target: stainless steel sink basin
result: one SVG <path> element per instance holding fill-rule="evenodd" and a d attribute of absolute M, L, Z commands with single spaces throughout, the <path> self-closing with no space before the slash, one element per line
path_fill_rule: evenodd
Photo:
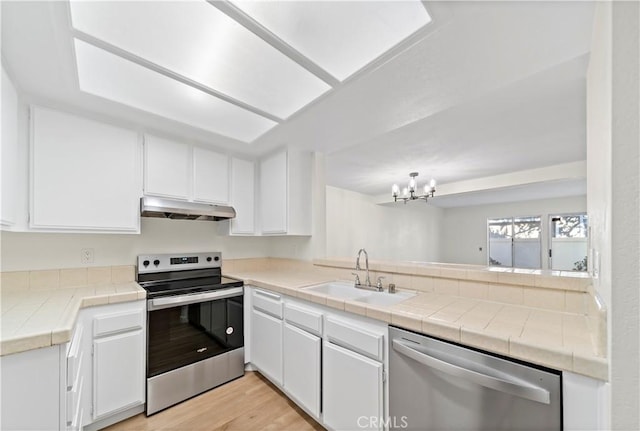
<path fill-rule="evenodd" d="M 339 298 L 352 300 L 366 304 L 383 305 L 393 305 L 415 296 L 415 293 L 404 292 L 400 292 L 392 294 L 385 292 L 379 292 L 371 290 L 366 290 L 355 288 L 352 282 L 335 281 L 314 286 L 303 288 L 303 290 L 314 292 Z"/>

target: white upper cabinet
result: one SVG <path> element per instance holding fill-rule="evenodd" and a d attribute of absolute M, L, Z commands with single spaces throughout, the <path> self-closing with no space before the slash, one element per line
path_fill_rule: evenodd
<path fill-rule="evenodd" d="M 39 230 L 139 232 L 139 198 L 141 194 L 139 137 L 136 132 L 93 121 L 73 115 L 35 106 L 31 112 L 31 182 L 30 227 Z"/>
<path fill-rule="evenodd" d="M 1 211 L 0 224 L 4 227 L 14 226 L 17 221 L 17 194 L 16 196 L 18 177 L 17 167 L 19 162 L 18 157 L 18 139 L 17 135 L 18 125 L 18 99 L 16 90 L 3 68 L 2 70 L 1 93 L 2 100 L 1 105 L 1 148 L 0 152 L 1 162 Z"/>
<path fill-rule="evenodd" d="M 235 158 L 231 158 L 231 184 L 230 203 L 236 211 L 236 218 L 230 221 L 230 229 L 229 233 L 233 235 L 250 235 L 255 233 L 255 162 Z"/>
<path fill-rule="evenodd" d="M 287 152 L 281 152 L 265 159 L 261 161 L 260 170 L 260 209 L 262 232 L 266 234 L 283 234 L 287 232 Z"/>
<path fill-rule="evenodd" d="M 198 147 L 193 147 L 193 200 L 200 202 L 229 204 L 229 159 L 226 155 L 220 154 L 210 150 Z"/>
<path fill-rule="evenodd" d="M 207 149 L 173 141 L 145 134 L 145 160 L 144 191 L 145 195 L 159 196 L 198 202 L 227 205 L 229 201 L 229 159 L 226 155 Z"/>
<path fill-rule="evenodd" d="M 307 152 L 286 151 L 274 154 L 260 161 L 260 214 L 262 233 L 266 235 L 311 235 L 312 226 L 311 221 L 311 175 L 312 171 L 311 154 Z"/>
<path fill-rule="evenodd" d="M 182 199 L 187 200 L 190 194 L 189 175 L 191 170 L 190 155 L 190 146 L 149 135 L 145 135 L 144 152 L 144 194 Z"/>

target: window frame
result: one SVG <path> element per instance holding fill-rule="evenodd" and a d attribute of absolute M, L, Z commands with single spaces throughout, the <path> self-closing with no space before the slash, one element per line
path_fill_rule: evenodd
<path fill-rule="evenodd" d="M 589 256 L 589 252 L 591 249 L 591 240 L 589 219 L 589 215 L 587 211 L 582 211 L 578 212 L 568 212 L 548 214 L 547 227 L 548 231 L 547 236 L 547 253 L 546 251 L 548 269 L 554 271 L 559 271 L 582 272 L 589 273 L 590 271 L 591 260 Z M 557 217 L 566 217 L 569 216 L 586 216 L 586 233 L 585 231 L 587 266 L 584 271 L 574 270 L 557 270 L 553 269 L 553 257 L 551 252 L 553 249 L 554 229 L 552 229 L 552 218 Z"/>
<path fill-rule="evenodd" d="M 542 240 L 544 235 L 543 214 L 538 215 L 529 215 L 494 217 L 487 217 L 486 224 L 486 241 L 487 247 L 486 262 L 487 266 L 498 268 L 518 268 L 535 270 L 539 270 L 543 269 L 543 242 Z M 524 268 L 515 266 L 515 219 L 527 218 L 538 219 L 539 227 L 540 230 L 538 238 L 523 238 L 519 241 L 528 241 L 537 240 L 539 245 L 539 266 L 535 268 Z M 511 232 L 511 265 L 495 265 L 491 264 L 491 241 L 490 226 L 492 220 L 498 220 L 501 219 L 510 219 L 512 227 Z"/>

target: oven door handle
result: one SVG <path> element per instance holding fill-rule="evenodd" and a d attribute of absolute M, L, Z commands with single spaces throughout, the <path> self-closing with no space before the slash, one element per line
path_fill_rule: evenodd
<path fill-rule="evenodd" d="M 237 287 L 233 288 L 195 294 L 157 298 L 148 300 L 147 307 L 149 311 L 154 311 L 179 306 L 192 304 L 231 297 L 240 296 L 243 294 L 243 287 Z"/>

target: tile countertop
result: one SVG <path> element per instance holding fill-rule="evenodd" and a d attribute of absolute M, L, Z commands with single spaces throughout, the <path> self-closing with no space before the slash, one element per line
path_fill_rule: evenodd
<path fill-rule="evenodd" d="M 0 296 L 1 306 L 0 356 L 69 342 L 80 309 L 92 306 L 132 301 L 146 298 L 146 291 L 133 281 L 119 281 L 108 284 L 84 285 L 69 287 L 52 286 L 41 288 L 26 288 L 10 284 L 3 276 L 3 284 Z"/>
<path fill-rule="evenodd" d="M 392 306 L 371 305 L 300 290 L 304 287 L 336 280 L 335 273 L 325 268 L 316 266 L 304 268 L 262 268 L 255 270 L 229 268 L 224 275 L 244 280 L 246 284 L 262 288 L 312 302 L 379 320 L 414 331 L 560 370 L 573 372 L 606 381 L 608 377 L 608 364 L 606 358 L 599 356 L 585 315 L 558 311 L 552 311 L 485 300 L 462 297 L 431 292 L 416 291 L 416 296 Z"/>

